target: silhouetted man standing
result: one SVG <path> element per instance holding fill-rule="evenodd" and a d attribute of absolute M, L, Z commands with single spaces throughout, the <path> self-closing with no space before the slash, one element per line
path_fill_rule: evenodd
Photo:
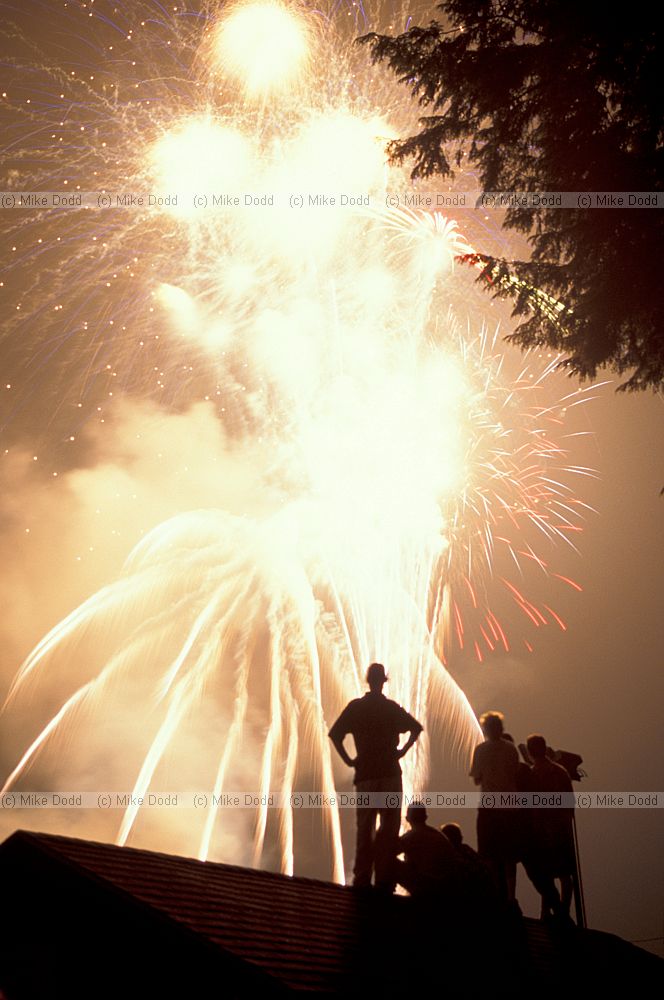
<path fill-rule="evenodd" d="M 374 868 L 376 887 L 394 891 L 394 863 L 401 818 L 401 795 L 402 789 L 400 760 L 416 741 L 423 729 L 422 725 L 399 705 L 382 694 L 382 689 L 387 680 L 384 665 L 372 662 L 366 676 L 369 692 L 348 704 L 330 730 L 329 735 L 342 760 L 355 770 L 354 784 L 358 793 L 394 794 L 394 802 L 380 807 L 374 804 L 356 809 L 357 833 L 353 885 L 366 887 L 370 885 Z M 344 746 L 344 738 L 350 734 L 355 739 L 356 757 L 351 759 Z M 399 740 L 402 733 L 410 733 L 403 747 L 399 748 Z M 380 817 L 380 827 L 376 830 L 376 819 Z"/>
<path fill-rule="evenodd" d="M 531 863 L 534 873 L 532 880 L 542 897 L 542 917 L 546 918 L 551 910 L 555 916 L 568 917 L 573 893 L 573 878 L 576 868 L 573 828 L 574 807 L 561 808 L 535 808 L 531 810 L 532 825 Z M 531 734 L 527 740 L 528 753 L 533 762 L 527 787 L 531 793 L 565 794 L 571 804 L 573 794 L 573 788 L 568 772 L 548 757 L 546 740 L 540 734 Z M 554 881 L 557 877 L 561 883 L 561 892 L 559 897 Z"/>
<path fill-rule="evenodd" d="M 516 869 L 516 860 L 518 852 L 518 819 L 514 810 L 499 807 L 501 793 L 517 792 L 518 753 L 513 743 L 503 738 L 503 715 L 498 712 L 486 712 L 479 720 L 486 740 L 475 748 L 470 775 L 486 797 L 487 805 L 478 809 L 477 826 L 478 854 L 491 868 L 499 894 L 508 902 L 515 903 Z"/>

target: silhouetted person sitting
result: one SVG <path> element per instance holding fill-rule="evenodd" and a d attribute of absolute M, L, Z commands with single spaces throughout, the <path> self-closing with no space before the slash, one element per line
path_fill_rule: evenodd
<path fill-rule="evenodd" d="M 476 864 L 484 868 L 484 866 L 477 852 L 471 847 L 463 841 L 463 833 L 459 824 L 455 822 L 449 822 L 440 827 L 441 832 L 450 842 L 453 847 L 465 861 L 471 864 Z"/>
<path fill-rule="evenodd" d="M 573 808 L 543 808 L 531 808 L 531 848 L 529 866 L 532 870 L 532 879 L 542 898 L 542 918 L 550 913 L 568 918 L 573 892 L 573 876 L 575 869 L 575 856 L 573 832 Z M 559 793 L 573 794 L 573 787 L 568 772 L 548 757 L 546 741 L 540 734 L 532 734 L 527 741 L 528 753 L 533 762 L 528 785 L 529 792 L 554 794 Z M 561 891 L 559 895 L 555 885 L 555 878 L 560 879 Z"/>
<path fill-rule="evenodd" d="M 358 793 L 399 793 L 393 805 L 358 807 L 356 811 L 357 828 L 354 873 L 354 885 L 364 887 L 371 885 L 372 873 L 375 869 L 375 885 L 385 890 L 394 891 L 394 861 L 401 819 L 401 796 L 402 786 L 400 760 L 414 744 L 423 729 L 422 725 L 397 703 L 386 698 L 381 691 L 388 678 L 383 664 L 373 663 L 368 669 L 366 677 L 370 692 L 348 704 L 330 730 L 329 735 L 342 760 L 356 771 L 354 782 Z M 357 756 L 351 759 L 344 746 L 344 738 L 349 734 L 353 736 Z M 403 747 L 399 748 L 400 735 L 409 732 L 409 737 Z M 378 817 L 381 821 L 377 832 L 376 825 Z"/>
<path fill-rule="evenodd" d="M 516 862 L 518 854 L 518 821 L 513 810 L 500 807 L 500 793 L 517 792 L 517 769 L 519 761 L 518 752 L 512 742 L 503 739 L 503 715 L 498 712 L 487 712 L 479 720 L 486 740 L 475 748 L 470 774 L 487 799 L 487 806 L 478 809 L 477 826 L 478 853 L 491 870 L 500 897 L 511 903 L 515 903 L 516 871 Z"/>
<path fill-rule="evenodd" d="M 490 870 L 475 850 L 463 841 L 463 834 L 459 824 L 452 822 L 440 826 L 441 831 L 448 839 L 459 856 L 463 866 L 464 889 L 468 904 L 473 907 L 478 905 L 487 906 L 495 903 L 497 896 L 493 879 Z"/>
<path fill-rule="evenodd" d="M 406 818 L 412 829 L 399 838 L 397 854 L 403 854 L 405 861 L 396 863 L 396 880 L 413 896 L 420 898 L 430 898 L 451 892 L 456 895 L 459 885 L 458 880 L 462 862 L 447 837 L 427 823 L 428 814 L 424 805 L 413 803 L 408 807 Z"/>

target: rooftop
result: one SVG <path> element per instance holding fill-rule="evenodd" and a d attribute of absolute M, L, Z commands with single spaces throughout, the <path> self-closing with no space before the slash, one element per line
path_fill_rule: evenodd
<path fill-rule="evenodd" d="M 660 960 L 608 934 L 573 930 L 561 936 L 533 919 L 483 928 L 480 915 L 464 924 L 442 909 L 424 913 L 411 898 L 381 895 L 320 881 L 65 837 L 20 831 L 0 845 L 0 874 L 3 886 L 4 925 L 0 939 L 0 983 L 8 1000 L 45 996 L 148 996 L 197 996 L 215 978 L 226 985 L 221 995 L 241 996 L 259 989 L 264 996 L 307 992 L 341 995 L 387 988 L 394 993 L 413 985 L 413 975 L 423 988 L 475 982 L 484 965 L 514 986 L 565 980 L 572 970 L 584 972 L 594 983 L 600 974 L 615 984 L 616 976 L 630 975 L 632 981 L 662 968 Z M 92 993 L 89 977 L 100 969 L 107 970 Z M 138 970 L 129 983 L 122 972 L 135 965 Z"/>

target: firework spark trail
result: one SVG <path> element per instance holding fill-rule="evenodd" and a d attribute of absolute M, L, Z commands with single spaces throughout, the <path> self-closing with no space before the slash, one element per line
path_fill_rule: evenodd
<path fill-rule="evenodd" d="M 384 148 L 405 112 L 402 98 L 366 67 L 364 85 L 353 50 L 339 41 L 334 22 L 296 5 L 241 3 L 207 13 L 197 52 L 173 34 L 169 58 L 178 62 L 180 75 L 152 74 L 160 101 L 124 101 L 119 118 L 129 139 L 100 155 L 107 189 L 148 186 L 166 199 L 158 211 L 118 212 L 104 231 L 104 253 L 95 259 L 72 247 L 84 292 L 99 281 L 103 260 L 132 276 L 131 291 L 105 301 L 103 315 L 111 327 L 87 321 L 81 332 L 90 349 L 83 370 L 118 374 L 119 391 L 142 397 L 173 383 L 172 404 L 192 403 L 202 371 L 214 389 L 204 396 L 236 446 L 260 455 L 263 516 L 241 518 L 216 509 L 184 512 L 152 530 L 128 557 L 122 577 L 85 602 L 42 640 L 21 667 L 6 706 L 53 671 L 79 642 L 90 639 L 105 653 L 99 675 L 74 690 L 34 740 L 4 785 L 7 790 L 48 746 L 74 707 L 99 703 L 108 681 L 141 673 L 150 689 L 150 733 L 134 784 L 134 798 L 143 798 L 213 688 L 225 698 L 216 706 L 224 739 L 208 753 L 215 799 L 228 785 L 241 748 L 255 741 L 261 796 L 277 787 L 287 798 L 306 774 L 328 795 L 335 787 L 326 723 L 363 687 L 363 671 L 372 659 L 384 660 L 390 673 L 390 693 L 427 725 L 427 733 L 403 765 L 408 790 L 425 787 L 431 729 L 462 760 L 478 738 L 478 727 L 469 703 L 446 669 L 456 649 L 472 650 L 480 662 L 498 647 L 511 649 L 510 627 L 494 611 L 500 589 L 534 627 L 565 624 L 555 610 L 531 600 L 501 569 L 511 559 L 521 579 L 524 561 L 567 585 L 532 545 L 570 540 L 583 512 L 568 480 L 578 472 L 554 437 L 577 397 L 542 403 L 541 386 L 557 370 L 557 358 L 508 378 L 494 335 L 464 333 L 449 307 L 456 300 L 454 259 L 472 259 L 473 249 L 443 215 L 390 208 L 320 206 L 319 197 L 352 191 L 384 205 L 387 187 L 407 184 L 403 172 L 386 164 Z M 275 195 L 276 206 L 194 209 L 191 183 L 202 193 Z M 297 853 L 293 811 L 284 808 L 277 829 L 283 871 L 293 872 Z M 211 801 L 191 849 L 204 859 L 214 852 L 214 835 L 221 818 Z M 339 813 L 325 814 L 335 880 L 344 880 Z M 260 805 L 253 830 L 253 863 L 263 857 L 271 819 L 266 805 Z M 125 813 L 117 839 L 125 844 L 140 814 L 134 804 Z M 144 365 L 139 348 L 159 336 L 159 364 Z M 249 718 L 257 683 L 263 703 L 258 737 Z M 270 37 L 248 31 L 269 10 Z M 119 101 L 106 95 L 89 98 L 110 115 Z M 282 207 L 294 191 L 302 205 Z M 286 65 L 274 56 L 281 50 L 292 55 Z"/>

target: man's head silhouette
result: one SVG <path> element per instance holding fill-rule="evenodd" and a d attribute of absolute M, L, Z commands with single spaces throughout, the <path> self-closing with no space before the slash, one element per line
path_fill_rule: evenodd
<path fill-rule="evenodd" d="M 487 740 L 499 740 L 503 734 L 503 720 L 504 716 L 500 712 L 494 711 L 490 711 L 483 714 L 480 718 L 480 725 Z"/>
<path fill-rule="evenodd" d="M 463 841 L 463 834 L 460 825 L 454 822 L 450 822 L 440 827 L 441 832 L 445 835 L 455 848 L 461 848 Z"/>
<path fill-rule="evenodd" d="M 387 675 L 383 664 L 377 663 L 372 663 L 367 670 L 366 679 L 368 686 L 372 692 L 376 691 L 380 692 L 387 679 Z"/>
<path fill-rule="evenodd" d="M 406 820 L 413 826 L 415 826 L 426 823 L 428 816 L 425 806 L 421 803 L 413 803 L 407 807 Z"/>
<path fill-rule="evenodd" d="M 546 740 L 539 734 L 531 734 L 527 740 L 527 749 L 530 757 L 535 761 L 545 759 L 547 755 L 546 751 L 547 749 Z"/>

